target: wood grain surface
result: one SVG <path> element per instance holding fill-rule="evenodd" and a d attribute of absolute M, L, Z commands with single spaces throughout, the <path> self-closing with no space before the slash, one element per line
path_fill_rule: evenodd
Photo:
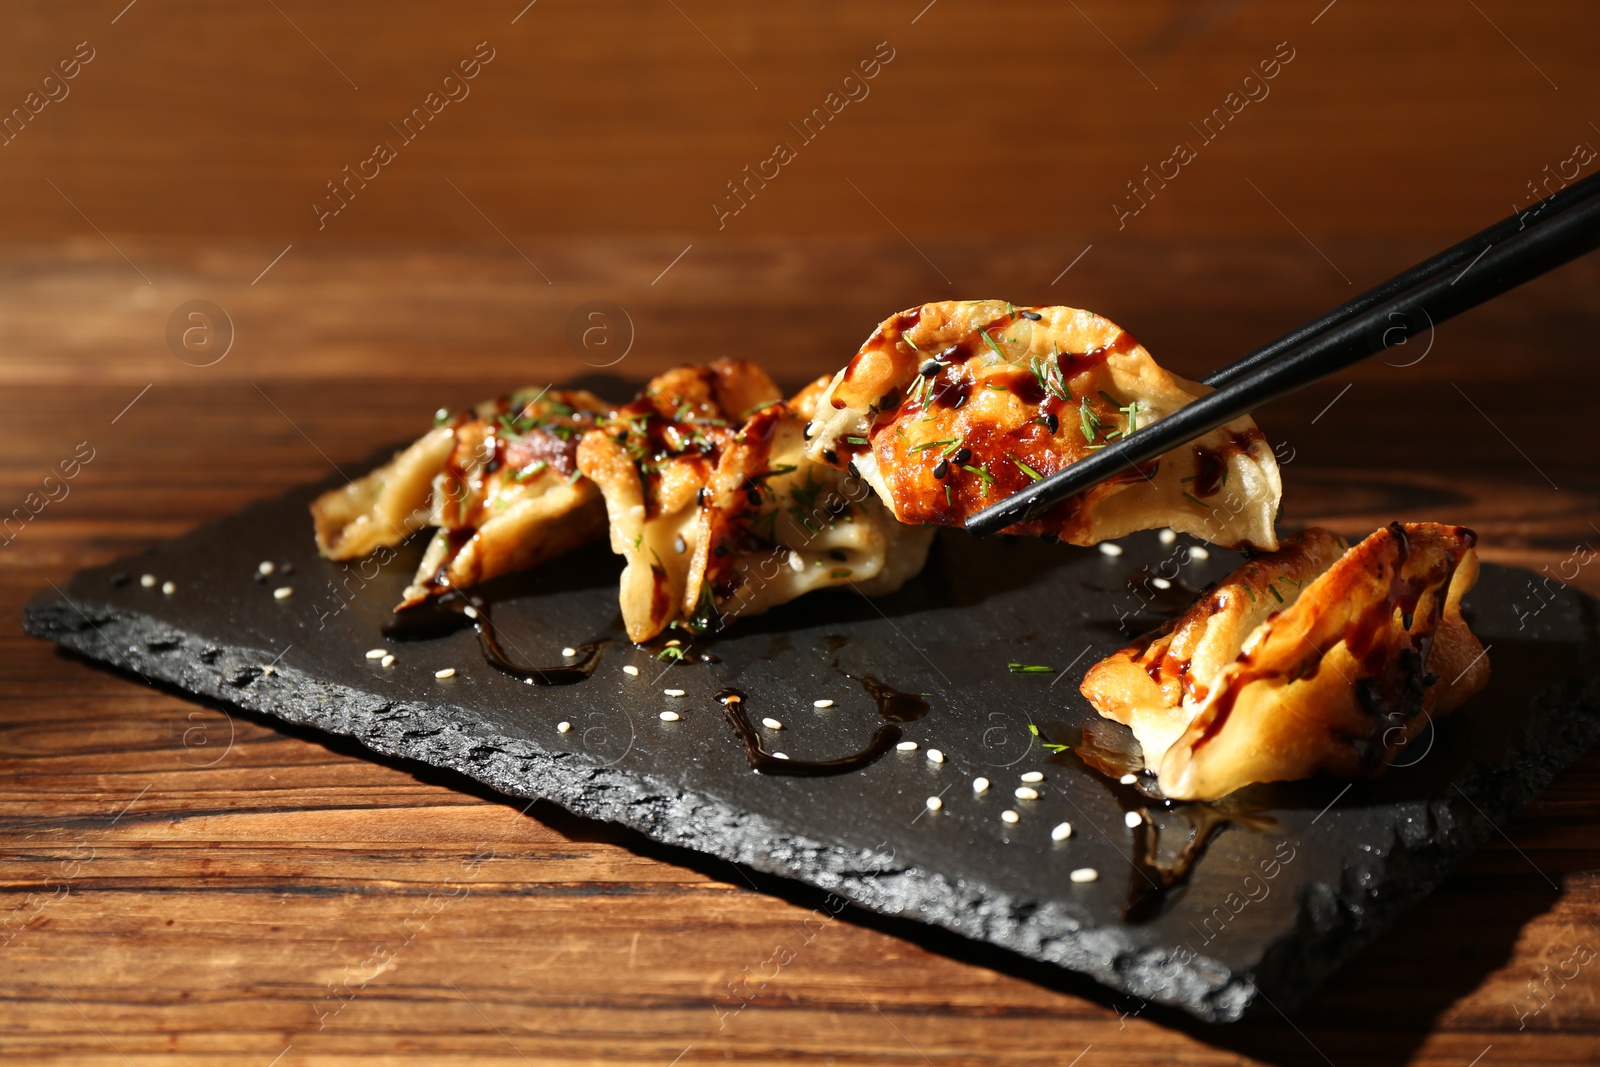
<path fill-rule="evenodd" d="M 791 386 L 836 368 L 889 312 L 930 299 L 988 297 L 1089 307 L 1121 323 L 1173 370 L 1195 377 L 1554 187 L 1600 139 L 1599 7 L 1576 0 L 1256 0 L 883 0 L 792 5 L 708 0 L 310 2 L 306 0 L 17 0 L 0 12 L 0 614 L 0 896 L 0 1060 L 7 1064 L 872 1064 L 877 1065 L 1570 1064 L 1600 1061 L 1600 754 L 1577 765 L 1303 1009 L 1216 1029 L 917 927 L 847 912 L 805 933 L 822 897 L 537 805 L 525 812 L 465 781 L 88 666 L 20 633 L 20 606 L 37 590 L 414 435 L 432 412 L 517 386 L 598 374 L 638 380 L 682 360 L 751 355 Z M 1600 594 L 1600 527 L 1598 261 L 1590 257 L 1258 415 L 1285 458 L 1284 521 L 1361 534 L 1395 518 L 1462 522 L 1481 532 L 1483 556 Z M 494 54 L 413 137 L 400 126 L 481 43 Z M 348 180 L 380 140 L 397 146 L 372 179 Z M 750 179 L 781 141 L 796 151 L 774 179 Z M 1196 154 L 1169 179 L 1151 178 L 1182 143 Z"/>

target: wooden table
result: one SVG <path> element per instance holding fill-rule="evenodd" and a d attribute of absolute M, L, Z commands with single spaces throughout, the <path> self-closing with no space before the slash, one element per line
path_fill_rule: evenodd
<path fill-rule="evenodd" d="M 438 405 L 588 372 L 605 359 L 566 345 L 567 320 L 581 301 L 602 295 L 628 310 L 636 343 L 614 372 L 638 378 L 679 360 L 731 353 L 758 357 L 791 384 L 836 367 L 883 314 L 947 291 L 905 242 L 752 239 L 703 242 L 652 285 L 686 241 L 557 242 L 540 248 L 549 286 L 506 246 L 299 248 L 251 286 L 277 248 L 264 241 L 193 249 L 118 242 L 149 284 L 95 236 L 81 242 L 0 251 L 1 507 L 11 510 L 84 441 L 94 457 L 0 552 L 0 746 L 0 1053 L 6 1064 L 625 1063 L 1041 1064 L 1576 1063 L 1600 1059 L 1600 965 L 1589 964 L 1534 1015 L 1526 990 L 1580 947 L 1600 948 L 1600 755 L 1583 759 L 1405 920 L 1345 968 L 1300 1012 L 1212 1028 L 908 925 L 850 913 L 830 922 L 781 969 L 767 963 L 816 903 L 807 892 L 537 805 L 527 812 L 454 775 L 370 755 L 354 744 L 180 696 L 78 661 L 19 633 L 20 605 L 49 582 L 177 533 L 415 432 Z M 1444 519 L 1477 527 L 1486 559 L 1539 569 L 1600 541 L 1600 489 L 1588 436 L 1597 418 L 1600 263 L 1579 263 L 1440 329 L 1435 346 L 1316 387 L 1259 415 L 1270 437 L 1290 443 L 1284 521 L 1364 533 L 1393 518 Z M 1083 303 L 1119 320 L 1175 370 L 1195 374 L 1340 298 L 1346 287 L 1293 236 L 1282 243 L 1104 244 L 1053 289 L 1061 246 L 934 242 L 923 247 L 962 294 Z M 237 333 L 227 357 L 207 368 L 174 358 L 164 334 L 174 308 L 200 297 L 224 307 Z M 1359 285 L 1418 257 L 1432 242 L 1322 246 Z M 1600 567 L 1588 566 L 1575 584 L 1600 595 Z"/>

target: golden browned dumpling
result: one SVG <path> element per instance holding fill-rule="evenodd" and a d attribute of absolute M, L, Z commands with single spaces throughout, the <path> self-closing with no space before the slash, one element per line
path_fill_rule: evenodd
<path fill-rule="evenodd" d="M 1488 683 L 1489 663 L 1461 614 L 1460 599 L 1477 581 L 1476 535 L 1466 528 L 1430 523 L 1394 523 L 1351 548 L 1330 531 L 1312 527 L 1234 571 L 1182 615 L 1091 668 L 1081 690 L 1102 716 L 1130 726 L 1166 797 L 1184 800 L 1213 800 L 1251 783 L 1300 779 L 1322 773 L 1356 778 L 1378 774 L 1434 719 L 1447 714 Z"/>
<path fill-rule="evenodd" d="M 718 360 L 707 367 L 681 367 L 652 380 L 640 397 L 583 439 L 578 452 L 579 469 L 599 486 L 607 502 L 613 550 L 626 558 L 619 599 L 629 638 L 644 642 L 674 623 L 699 631 L 764 611 L 813 589 L 854 582 L 867 595 L 892 591 L 922 568 L 931 534 L 898 525 L 858 482 L 852 496 L 841 473 L 803 458 L 803 431 L 822 385 L 818 382 L 787 403 L 765 373 L 746 360 Z"/>
<path fill-rule="evenodd" d="M 331 559 L 360 557 L 381 546 L 394 546 L 412 532 L 431 525 L 438 529 L 401 604 L 401 609 L 453 588 L 472 587 L 499 575 L 529 568 L 602 535 L 606 516 L 597 489 L 578 475 L 575 455 L 579 439 L 608 408 L 602 400 L 583 390 L 526 389 L 477 405 L 473 410 L 441 415 L 440 425 L 385 465 L 317 499 L 311 507 L 320 551 Z"/>
<path fill-rule="evenodd" d="M 1171 413 L 1210 390 L 1164 371 L 1129 334 L 1094 313 L 1066 307 L 1017 308 L 1001 300 L 929 303 L 885 320 L 829 386 L 810 429 L 809 459 L 857 472 L 902 522 L 962 525 L 971 514 Z M 1276 548 L 1275 519 L 1281 488 L 1273 452 L 1251 419 L 1245 416 L 1142 467 L 1071 498 L 1037 518 L 1009 526 L 1006 532 L 1052 536 L 1083 546 L 1148 528 L 1169 527 L 1228 547 Z"/>

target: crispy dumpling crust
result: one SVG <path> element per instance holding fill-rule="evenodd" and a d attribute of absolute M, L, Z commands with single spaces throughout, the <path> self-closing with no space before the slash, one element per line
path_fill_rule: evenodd
<path fill-rule="evenodd" d="M 824 393 L 806 450 L 811 460 L 858 472 L 902 522 L 962 526 L 970 515 L 1075 462 L 1132 430 L 1163 418 L 1210 390 L 1167 373 L 1129 334 L 1094 313 L 1066 307 L 1017 308 L 1003 301 L 935 302 L 901 312 L 882 323 Z M 1009 533 L 1053 536 L 1081 546 L 1163 525 L 1229 547 L 1276 548 L 1275 519 L 1281 488 L 1273 452 L 1252 420 L 1245 416 L 1132 472 L 1065 501 L 1040 517 L 1006 528 Z"/>
<path fill-rule="evenodd" d="M 1325 772 L 1350 778 L 1377 775 L 1433 720 L 1457 708 L 1488 682 L 1489 661 L 1461 615 L 1460 600 L 1476 581 L 1478 568 L 1473 531 L 1434 523 L 1394 523 L 1351 548 L 1329 531 L 1314 527 L 1286 540 L 1282 548 L 1244 564 L 1198 600 L 1187 612 L 1090 668 L 1081 690 L 1103 717 L 1131 726 L 1167 798 L 1211 801 L 1255 782 L 1294 780 Z"/>
<path fill-rule="evenodd" d="M 577 476 L 575 453 L 578 440 L 609 407 L 587 390 L 525 389 L 454 414 L 384 466 L 318 498 L 311 507 L 320 550 L 331 559 L 356 558 L 382 546 L 394 546 L 415 530 L 434 525 L 438 529 L 400 606 L 408 607 L 453 588 L 471 587 L 498 576 L 534 566 L 600 536 L 605 530 L 605 511 L 596 488 Z"/>
<path fill-rule="evenodd" d="M 840 472 L 810 463 L 803 456 L 803 433 L 824 383 L 820 379 L 787 403 L 761 369 L 744 360 L 719 360 L 707 367 L 680 367 L 653 380 L 636 400 L 582 440 L 578 453 L 579 469 L 601 489 L 609 512 L 612 549 L 625 557 L 620 599 L 625 626 L 632 641 L 647 642 L 675 621 L 694 631 L 726 625 L 733 617 L 759 613 L 813 589 L 853 582 L 867 595 L 891 591 L 922 569 L 930 536 L 895 523 L 859 482 L 852 497 Z"/>

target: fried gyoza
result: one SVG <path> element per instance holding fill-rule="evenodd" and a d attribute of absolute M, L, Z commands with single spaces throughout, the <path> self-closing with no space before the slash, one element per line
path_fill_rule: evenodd
<path fill-rule="evenodd" d="M 1063 307 L 1016 308 L 1002 301 L 932 302 L 883 321 L 819 401 L 806 453 L 814 461 L 857 472 L 902 522 L 962 525 L 970 515 L 1089 455 L 1092 451 L 1169 415 L 1210 390 L 1164 371 L 1133 338 L 1109 321 L 1086 311 Z M 1275 518 L 1281 490 L 1274 454 L 1252 420 L 1244 416 L 1120 478 L 1114 478 L 1005 531 L 1050 536 L 1085 546 L 1147 528 L 1169 527 L 1226 546 L 1276 547 Z"/>
<path fill-rule="evenodd" d="M 1255 782 L 1294 780 L 1325 772 L 1351 778 L 1377 775 L 1434 719 L 1447 714 L 1488 683 L 1489 661 L 1461 615 L 1461 598 L 1477 580 L 1476 534 L 1466 528 L 1430 523 L 1394 523 L 1351 548 L 1330 531 L 1312 527 L 1234 571 L 1183 614 L 1091 668 L 1081 690 L 1102 716 L 1130 726 L 1167 798 L 1211 801 Z"/>
<path fill-rule="evenodd" d="M 422 527 L 439 527 L 399 608 L 408 607 L 453 588 L 472 587 L 499 575 L 531 567 L 598 537 L 605 531 L 605 511 L 596 488 L 577 475 L 575 455 L 579 439 L 609 407 L 584 390 L 526 389 L 451 415 L 441 413 L 442 423 L 382 467 L 318 498 L 311 507 L 320 551 L 331 559 L 361 557 L 381 546 L 394 546 Z"/>
<path fill-rule="evenodd" d="M 699 631 L 735 615 L 757 613 L 816 588 L 853 582 L 869 594 L 892 591 L 922 568 L 929 538 L 902 529 L 859 487 L 852 500 L 841 473 L 809 463 L 802 455 L 803 433 L 821 383 L 787 403 L 765 373 L 748 361 L 723 359 L 704 367 L 679 367 L 652 380 L 638 399 L 584 437 L 578 451 L 579 469 L 602 489 L 608 510 L 613 550 L 626 558 L 619 599 L 630 639 L 646 642 L 675 621 Z"/>

